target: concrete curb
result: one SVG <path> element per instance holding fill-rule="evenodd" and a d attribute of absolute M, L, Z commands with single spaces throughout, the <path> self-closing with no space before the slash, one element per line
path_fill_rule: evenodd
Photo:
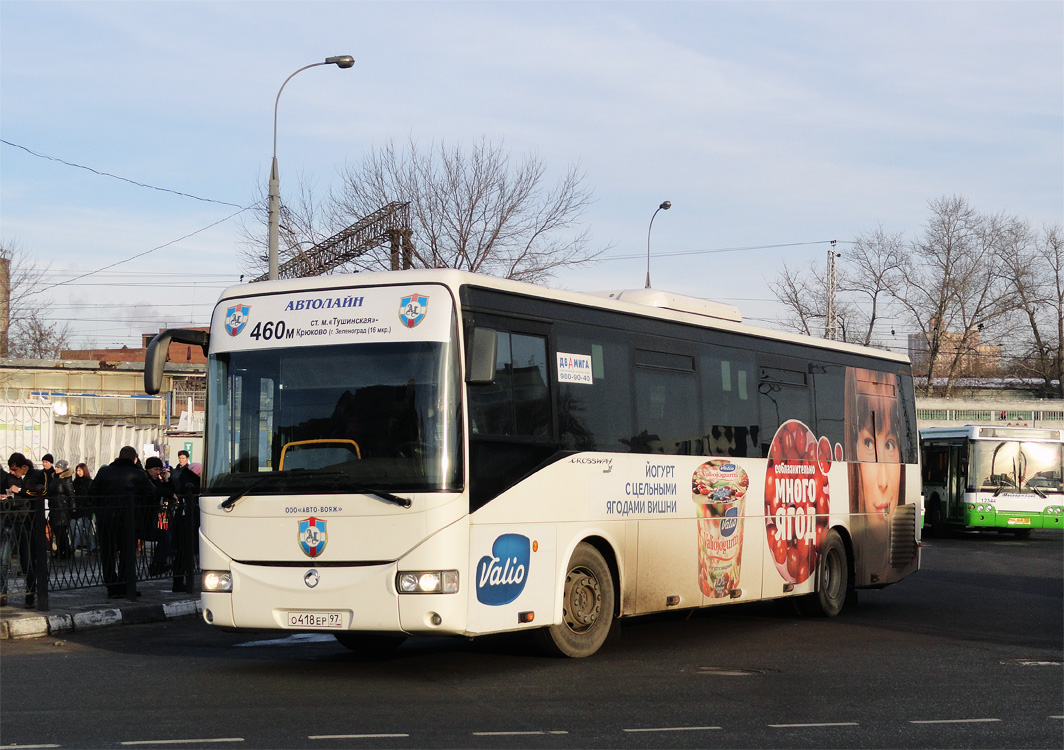
<path fill-rule="evenodd" d="M 0 640 L 33 638 L 94 629 L 119 625 L 142 624 L 198 615 L 201 607 L 199 600 L 184 600 L 175 602 L 135 604 L 117 608 L 102 608 L 74 613 L 40 614 L 29 614 L 3 618 L 0 622 Z"/>

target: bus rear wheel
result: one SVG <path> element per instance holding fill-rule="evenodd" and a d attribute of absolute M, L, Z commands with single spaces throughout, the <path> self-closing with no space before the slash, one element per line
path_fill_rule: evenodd
<path fill-rule="evenodd" d="M 537 631 L 534 635 L 539 646 L 544 652 L 553 655 L 575 658 L 587 657 L 596 652 L 605 641 L 613 620 L 615 597 L 614 583 L 608 566 L 601 553 L 590 544 L 582 542 L 575 549 L 567 567 L 563 593 L 563 609 L 562 622 Z"/>
<path fill-rule="evenodd" d="M 393 652 L 407 639 L 403 636 L 397 636 L 373 633 L 347 631 L 334 633 L 336 639 L 342 646 L 364 658 L 369 659 L 385 658 Z"/>
<path fill-rule="evenodd" d="M 814 592 L 800 598 L 797 603 L 801 613 L 808 616 L 834 617 L 841 612 L 846 602 L 849 586 L 849 563 L 846 549 L 839 534 L 832 529 L 826 534 L 820 553 L 816 573 L 816 587 Z"/>

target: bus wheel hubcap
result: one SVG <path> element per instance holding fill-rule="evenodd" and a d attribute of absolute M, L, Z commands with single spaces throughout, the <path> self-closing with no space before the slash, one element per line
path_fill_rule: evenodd
<path fill-rule="evenodd" d="M 569 573 L 566 579 L 565 594 L 565 620 L 570 629 L 579 632 L 589 629 L 596 621 L 601 608 L 601 594 L 597 580 L 591 572 L 584 569 L 575 569 Z"/>

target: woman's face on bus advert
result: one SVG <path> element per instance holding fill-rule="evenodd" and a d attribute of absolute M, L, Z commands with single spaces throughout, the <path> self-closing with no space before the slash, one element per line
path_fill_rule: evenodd
<path fill-rule="evenodd" d="M 859 462 L 860 482 L 861 512 L 870 514 L 869 523 L 875 523 L 877 519 L 886 522 L 898 502 L 901 476 L 900 449 L 893 421 L 890 417 L 891 409 L 872 409 L 864 410 L 865 417 L 861 422 L 857 443 L 857 457 Z M 880 424 L 875 424 L 871 416 L 874 410 L 877 415 L 881 415 Z"/>

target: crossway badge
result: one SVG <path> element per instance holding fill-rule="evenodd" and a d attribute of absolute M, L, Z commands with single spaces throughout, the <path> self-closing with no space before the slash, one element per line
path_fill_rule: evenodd
<path fill-rule="evenodd" d="M 308 557 L 315 558 L 321 555 L 327 543 L 328 536 L 326 530 L 327 520 L 312 517 L 299 521 L 298 541 L 302 550 Z"/>
<path fill-rule="evenodd" d="M 405 327 L 412 328 L 418 325 L 425 317 L 427 313 L 428 296 L 417 294 L 416 293 L 402 297 L 400 302 L 399 317 L 402 323 Z"/>

